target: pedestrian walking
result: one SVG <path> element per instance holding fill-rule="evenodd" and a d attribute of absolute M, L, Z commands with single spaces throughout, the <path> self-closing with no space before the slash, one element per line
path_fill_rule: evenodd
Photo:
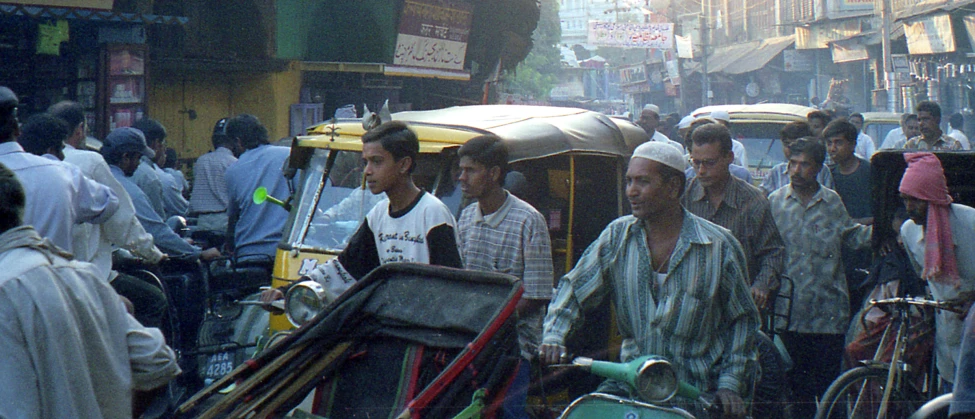
<path fill-rule="evenodd" d="M 817 175 L 823 168 L 826 152 L 818 139 L 807 137 L 791 143 L 789 162 L 790 184 L 773 192 L 769 197 L 773 217 L 784 242 L 787 255 L 786 274 L 793 282 L 794 297 L 790 312 L 802 314 L 792 317 L 788 330 L 780 335 L 795 364 L 789 375 L 796 402 L 794 414 L 802 418 L 813 417 L 816 409 L 815 399 L 824 393 L 833 379 L 839 375 L 844 347 L 844 337 L 850 320 L 850 304 L 844 268 L 840 256 L 844 243 L 854 249 L 869 246 L 872 228 L 854 222 L 848 214 L 839 195 L 832 190 L 824 187 L 817 181 Z"/>

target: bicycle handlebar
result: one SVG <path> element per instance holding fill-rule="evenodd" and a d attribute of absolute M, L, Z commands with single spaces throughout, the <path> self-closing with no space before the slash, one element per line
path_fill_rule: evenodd
<path fill-rule="evenodd" d="M 874 299 L 870 300 L 871 306 L 892 306 L 905 307 L 913 305 L 916 306 L 930 307 L 955 313 L 963 313 L 962 307 L 963 303 L 946 301 L 932 300 L 914 297 L 896 297 L 878 300 Z"/>

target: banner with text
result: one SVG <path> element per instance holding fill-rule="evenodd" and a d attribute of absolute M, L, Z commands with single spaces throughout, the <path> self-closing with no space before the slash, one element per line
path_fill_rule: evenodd
<path fill-rule="evenodd" d="M 627 23 L 611 22 L 589 21 L 588 26 L 588 36 L 587 43 L 594 46 L 629 48 L 643 48 L 670 49 L 674 48 L 673 23 Z"/>
<path fill-rule="evenodd" d="M 441 72 L 446 76 L 463 74 L 468 38 L 471 26 L 473 11 L 473 3 L 469 0 L 404 0 L 393 63 L 398 73 L 409 75 L 437 77 Z"/>

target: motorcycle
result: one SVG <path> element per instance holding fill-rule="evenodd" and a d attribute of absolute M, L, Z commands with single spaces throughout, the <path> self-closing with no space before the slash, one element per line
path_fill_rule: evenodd
<path fill-rule="evenodd" d="M 159 288 L 165 296 L 168 308 L 161 328 L 166 341 L 176 354 L 178 363 L 184 372 L 168 386 L 142 398 L 138 416 L 145 418 L 168 417 L 185 398 L 228 373 L 254 355 L 260 340 L 265 334 L 268 327 L 266 312 L 259 307 L 259 288 L 270 284 L 270 271 L 259 266 L 241 264 L 229 257 L 205 263 L 197 259 L 168 259 L 157 265 L 150 265 L 124 250 L 117 250 L 113 255 L 113 265 L 118 271 L 138 278 Z M 192 235 L 192 228 L 182 224 L 174 231 Z"/>

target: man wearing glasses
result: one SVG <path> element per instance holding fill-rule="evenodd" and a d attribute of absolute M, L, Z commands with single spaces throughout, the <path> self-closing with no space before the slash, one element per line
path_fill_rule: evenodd
<path fill-rule="evenodd" d="M 720 124 L 711 123 L 697 128 L 692 135 L 691 162 L 697 175 L 688 180 L 687 190 L 682 197 L 682 202 L 687 211 L 730 230 L 742 246 L 746 257 L 752 296 L 757 307 L 762 309 L 768 306 L 770 298 L 779 287 L 779 275 L 782 270 L 785 257 L 784 247 L 770 210 L 769 203 L 761 190 L 730 174 L 729 167 L 734 159 L 729 129 Z"/>

